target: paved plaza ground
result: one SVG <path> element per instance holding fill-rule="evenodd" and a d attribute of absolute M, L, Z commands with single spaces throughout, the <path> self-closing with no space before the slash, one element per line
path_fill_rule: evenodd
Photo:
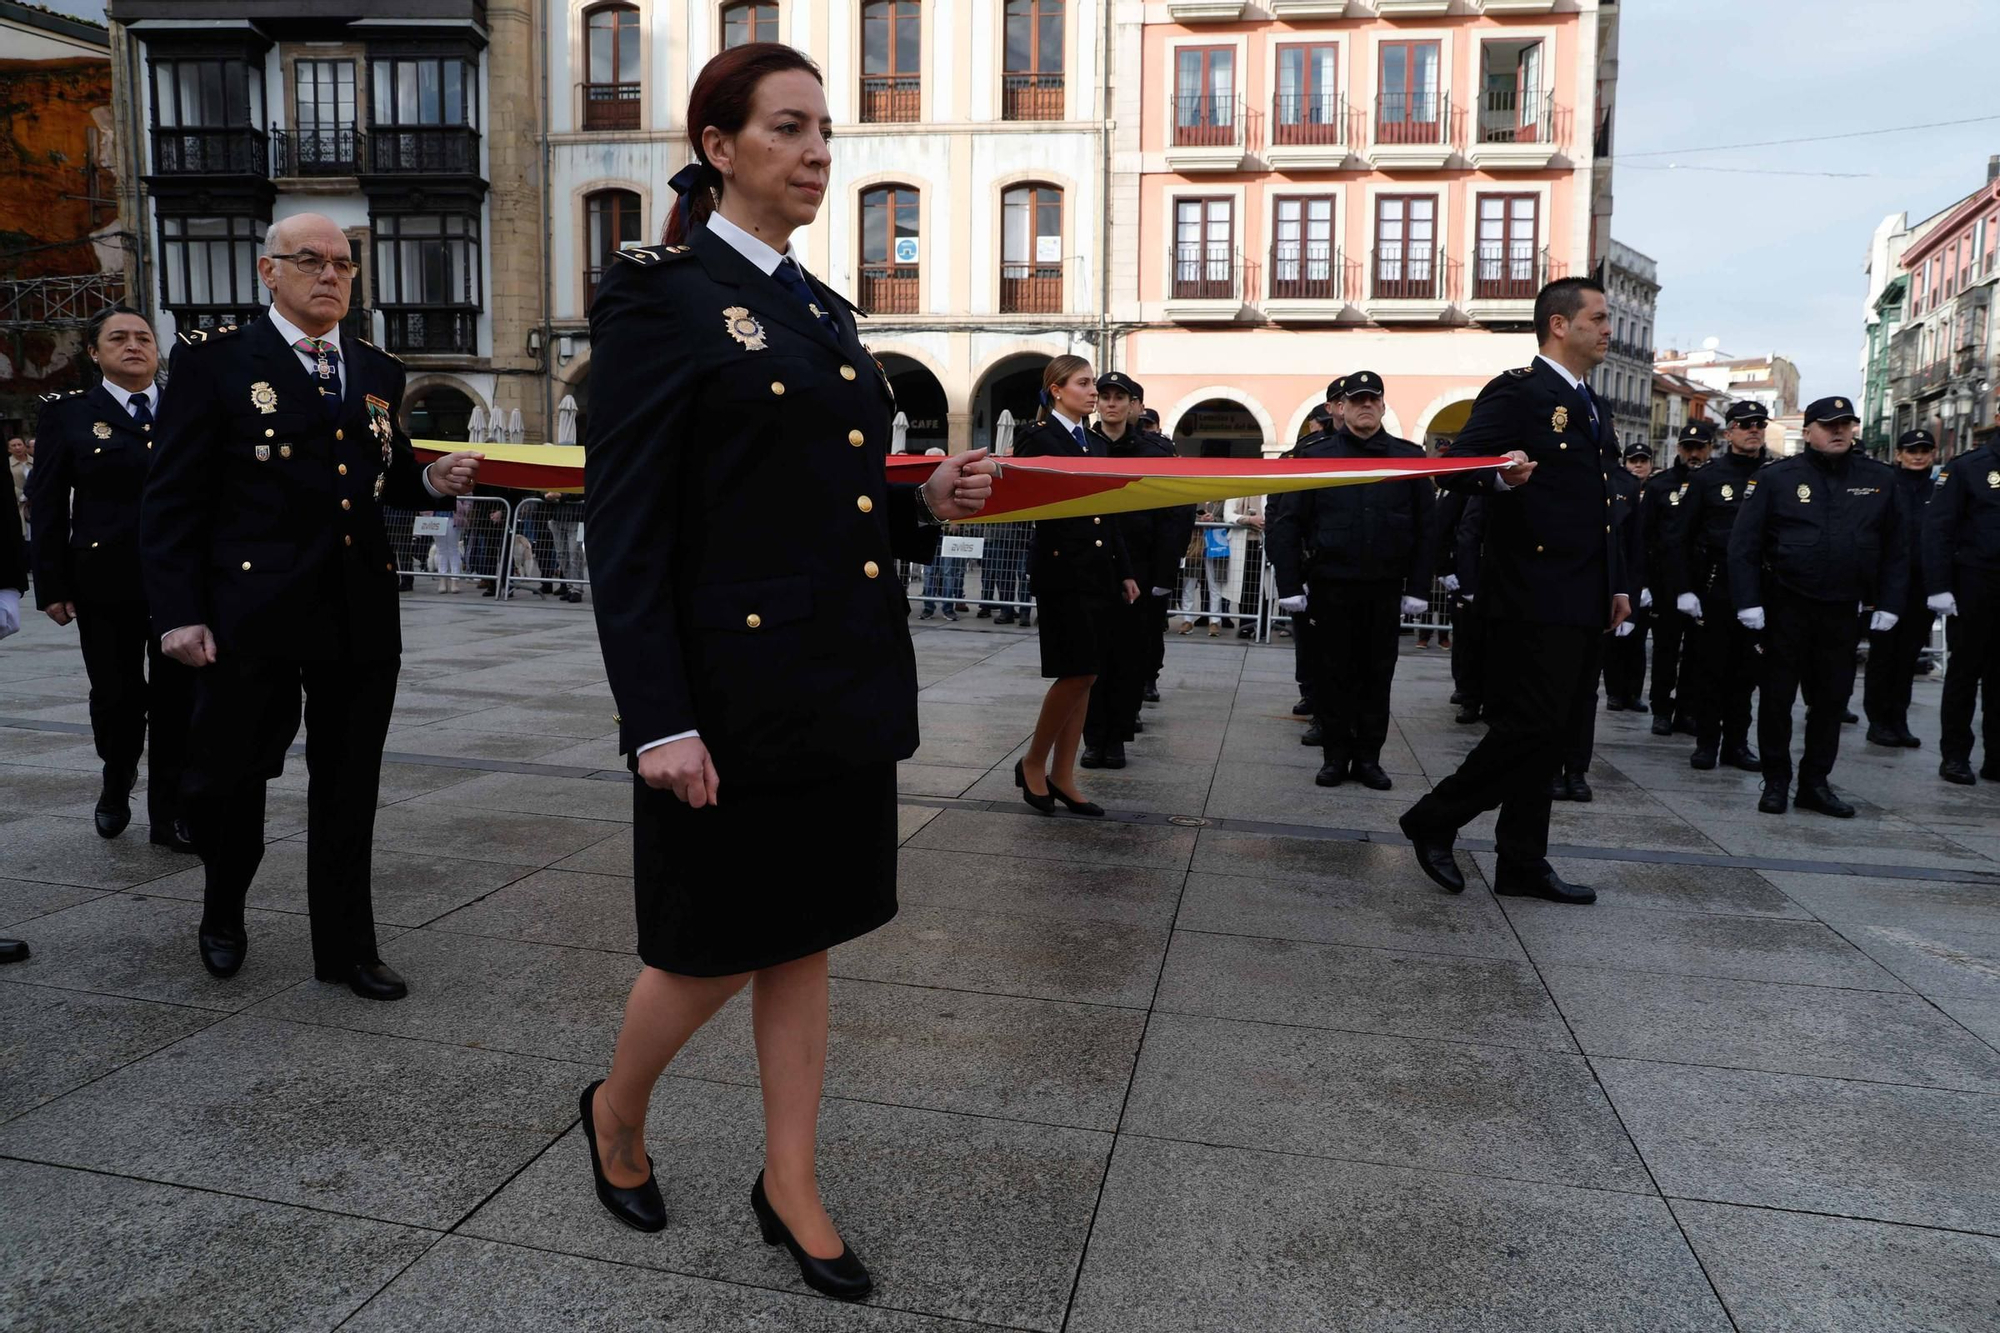
<path fill-rule="evenodd" d="M 1016 800 L 1009 777 L 1042 696 L 1033 634 L 975 622 L 918 628 L 925 744 L 902 768 L 901 916 L 838 951 L 821 1172 L 831 1210 L 879 1283 L 866 1306 L 809 1296 L 785 1256 L 760 1244 L 746 1200 L 762 1147 L 746 996 L 697 1037 L 660 1088 L 648 1132 L 672 1222 L 660 1236 L 626 1231 L 592 1199 L 576 1095 L 605 1066 L 632 976 L 629 799 L 588 607 L 415 595 L 405 600 L 407 649 L 377 828 L 376 901 L 385 957 L 412 982 L 406 1002 L 373 1004 L 311 979 L 304 897 L 304 763 L 276 783 L 244 972 L 213 981 L 194 952 L 202 871 L 131 831 L 106 843 L 89 820 L 98 785 L 75 637 L 39 617 L 0 648 L 0 934 L 28 937 L 35 957 L 0 973 L 0 1328 L 48 1330 L 1132 1330 L 1960 1330 L 2000 1328 L 2000 783 L 1956 789 L 1936 779 L 1936 684 L 1917 685 L 1920 752 L 1873 750 L 1849 727 L 1835 784 L 1859 817 L 1759 816 L 1753 775 L 1689 770 L 1686 738 L 1656 739 L 1629 713 L 1601 718 L 1593 805 L 1556 807 L 1556 866 L 1601 893 L 1593 908 L 1436 891 L 1415 869 L 1393 819 L 1466 751 L 1479 729 L 1453 725 L 1443 653 L 1404 646 L 1386 763 L 1396 791 L 1318 790 L 1298 733 L 1289 647 L 1177 638 L 1130 769 L 1087 776 L 1110 819 L 1039 818 Z M 1460 844 L 1487 876 L 1490 815 Z"/>

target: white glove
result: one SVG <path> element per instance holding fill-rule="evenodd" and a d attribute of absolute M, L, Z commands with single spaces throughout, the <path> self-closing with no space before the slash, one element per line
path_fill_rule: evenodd
<path fill-rule="evenodd" d="M 0 588 L 0 640 L 20 631 L 19 603 L 20 595 L 15 588 Z"/>
<path fill-rule="evenodd" d="M 1290 597 L 1281 597 L 1277 603 L 1280 610 L 1289 615 L 1305 611 L 1307 607 L 1308 594 L 1303 593 Z"/>
<path fill-rule="evenodd" d="M 1447 574 L 1441 580 L 1441 585 L 1447 592 L 1454 593 L 1458 591 L 1460 584 L 1457 574 Z"/>
<path fill-rule="evenodd" d="M 1753 607 L 1737 611 L 1737 618 L 1744 627 L 1753 631 L 1762 631 L 1765 627 L 1765 616 L 1763 607 Z"/>
<path fill-rule="evenodd" d="M 1424 613 L 1429 608 L 1426 599 L 1410 596 L 1404 596 L 1401 600 L 1401 614 L 1406 617 L 1416 616 Z"/>
<path fill-rule="evenodd" d="M 1675 605 L 1677 610 L 1693 618 L 1701 618 L 1703 613 L 1700 601 L 1694 593 L 1682 593 L 1676 599 Z"/>
<path fill-rule="evenodd" d="M 1650 609 L 1653 605 L 1653 598 L 1649 588 L 1640 590 L 1639 605 L 1641 609 Z"/>
<path fill-rule="evenodd" d="M 1151 597 L 1159 598 L 1169 597 L 1171 593 L 1169 589 L 1155 587 L 1150 590 Z"/>
<path fill-rule="evenodd" d="M 1626 637 L 1634 631 L 1635 623 L 1629 619 L 1620 623 L 1613 632 L 1614 636 L 1618 638 Z"/>
<path fill-rule="evenodd" d="M 1462 600 L 1469 605 L 1475 601 L 1475 594 L 1467 592 L 1461 595 Z"/>
<path fill-rule="evenodd" d="M 1926 607 L 1935 613 L 1950 617 L 1959 614 L 1953 593 L 1947 592 L 1930 596 L 1926 602 Z"/>
<path fill-rule="evenodd" d="M 1871 632 L 1886 632 L 1892 630 L 1900 618 L 1896 613 L 1878 610 L 1870 617 L 1869 628 Z"/>

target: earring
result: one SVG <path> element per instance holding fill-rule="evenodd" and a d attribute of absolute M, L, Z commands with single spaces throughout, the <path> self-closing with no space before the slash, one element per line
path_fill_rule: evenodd
<path fill-rule="evenodd" d="M 712 207 L 719 208 L 720 200 L 720 191 L 715 187 L 711 186 L 709 190 L 711 197 Z"/>

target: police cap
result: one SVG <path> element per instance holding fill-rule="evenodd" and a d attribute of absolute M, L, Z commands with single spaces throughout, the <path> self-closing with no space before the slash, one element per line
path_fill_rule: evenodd
<path fill-rule="evenodd" d="M 1625 450 L 1623 457 L 1627 462 L 1642 459 L 1650 461 L 1652 457 L 1651 451 L 1643 445 L 1633 445 Z"/>
<path fill-rule="evenodd" d="M 1345 376 L 1335 377 L 1327 386 L 1325 401 L 1337 401 L 1342 395 Z"/>
<path fill-rule="evenodd" d="M 1340 381 L 1342 398 L 1351 398 L 1364 395 L 1383 396 L 1384 392 L 1383 381 L 1379 375 L 1370 371 L 1358 371 L 1345 376 Z"/>
<path fill-rule="evenodd" d="M 1683 425 L 1678 437 L 1678 443 L 1683 447 L 1704 447 L 1712 445 L 1715 433 L 1714 423 L 1704 420 L 1690 420 Z"/>
<path fill-rule="evenodd" d="M 1111 371 L 1096 377 L 1096 387 L 1099 392 L 1112 389 L 1121 391 L 1136 399 L 1143 399 L 1144 395 L 1141 386 L 1121 371 Z"/>
<path fill-rule="evenodd" d="M 1769 409 L 1762 404 L 1753 400 L 1743 400 L 1732 404 L 1727 411 L 1726 420 L 1729 425 L 1741 425 L 1753 420 L 1758 421 L 1769 421 Z"/>
<path fill-rule="evenodd" d="M 1860 420 L 1851 400 L 1841 397 L 1830 397 L 1813 401 L 1804 409 L 1803 424 L 1829 423 Z"/>
<path fill-rule="evenodd" d="M 1922 427 L 1901 433 L 1895 445 L 1900 450 L 1937 447 L 1932 433 Z"/>
<path fill-rule="evenodd" d="M 1324 427 L 1330 427 L 1334 422 L 1334 414 L 1322 403 L 1312 408 L 1307 419 Z"/>
<path fill-rule="evenodd" d="M 1156 427 L 1160 424 L 1160 414 L 1154 409 L 1149 407 L 1143 409 L 1139 415 L 1138 420 L 1140 424 Z"/>

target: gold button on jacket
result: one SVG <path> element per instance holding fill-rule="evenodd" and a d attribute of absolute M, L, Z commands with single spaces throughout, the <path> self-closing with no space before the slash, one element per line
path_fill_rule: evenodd
<path fill-rule="evenodd" d="M 351 510 L 351 501 L 344 497 L 340 502 L 340 508 L 343 510 Z"/>
<path fill-rule="evenodd" d="M 746 618 L 745 623 L 748 628 L 753 629 L 759 628 L 762 623 L 761 617 L 755 613 L 750 613 Z"/>
<path fill-rule="evenodd" d="M 870 560 L 864 564 L 864 572 L 867 578 L 874 579 L 878 577 L 880 572 L 880 568 L 876 561 Z"/>
<path fill-rule="evenodd" d="M 868 513 L 872 512 L 874 506 L 871 497 L 864 495 L 857 498 L 856 505 L 860 512 L 864 513 Z"/>
<path fill-rule="evenodd" d="M 856 429 L 850 431 L 848 435 L 848 442 L 851 446 L 858 447 L 862 446 L 865 442 L 865 437 L 862 431 Z"/>
<path fill-rule="evenodd" d="M 844 380 L 852 381 L 856 379 L 856 372 L 853 366 L 843 364 L 840 368 L 839 373 Z"/>

